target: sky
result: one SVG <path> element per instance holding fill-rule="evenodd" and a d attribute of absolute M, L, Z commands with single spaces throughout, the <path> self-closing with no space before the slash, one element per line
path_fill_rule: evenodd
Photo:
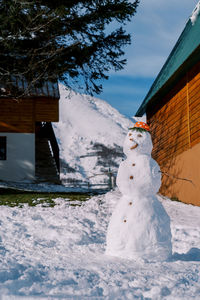
<path fill-rule="evenodd" d="M 110 79 L 103 82 L 103 92 L 99 95 L 97 97 L 107 101 L 109 103 L 123 114 L 129 117 L 134 116 L 145 97 L 155 79 L 170 53 L 184 28 L 195 7 L 199 0 L 141 0 L 136 13 L 132 20 L 127 26 L 127 31 L 131 34 L 132 40 L 132 44 L 124 49 L 125 51 L 125 57 L 127 60 L 127 64 L 123 71 L 110 73 Z"/>

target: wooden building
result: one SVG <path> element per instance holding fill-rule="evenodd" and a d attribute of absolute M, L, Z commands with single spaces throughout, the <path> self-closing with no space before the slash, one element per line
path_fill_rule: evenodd
<path fill-rule="evenodd" d="M 189 19 L 183 31 L 164 65 L 136 114 L 138 116 L 142 116 L 145 112 L 147 117 L 147 122 L 150 126 L 154 148 L 152 154 L 153 157 L 159 164 L 163 173 L 160 193 L 172 199 L 200 206 L 200 17 L 198 14 L 197 7 L 193 14 L 193 18 Z"/>
<path fill-rule="evenodd" d="M 0 88 L 0 180 L 5 181 L 23 182 L 28 181 L 34 181 L 39 182 L 43 181 L 59 183 L 59 150 L 52 126 L 50 122 L 57 122 L 59 118 L 59 95 L 58 84 L 46 82 L 41 88 L 31 88 L 27 95 L 16 100 L 2 84 Z M 22 90 L 26 88 L 24 80 L 14 82 L 16 87 Z"/>

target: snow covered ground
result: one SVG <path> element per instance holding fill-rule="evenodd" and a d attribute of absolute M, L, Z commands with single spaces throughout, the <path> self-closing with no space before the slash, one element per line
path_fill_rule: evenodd
<path fill-rule="evenodd" d="M 159 198 L 163 203 L 171 219 L 171 224 L 173 239 L 173 256 L 169 261 L 162 263 L 152 263 L 122 259 L 107 256 L 104 254 L 107 225 L 116 202 L 121 194 L 116 190 L 103 195 L 93 197 L 88 201 L 82 204 L 77 201 L 72 203 L 60 198 L 56 200 L 57 205 L 53 208 L 40 205 L 33 207 L 24 206 L 23 208 L 2 206 L 0 210 L 0 258 L 1 262 L 0 275 L 0 300 L 49 299 L 111 299 L 115 300 L 130 299 L 181 299 L 200 299 L 200 208 Z"/>

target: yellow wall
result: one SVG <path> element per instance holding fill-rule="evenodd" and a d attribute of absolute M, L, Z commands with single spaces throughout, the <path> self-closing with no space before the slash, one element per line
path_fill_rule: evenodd
<path fill-rule="evenodd" d="M 179 200 L 185 203 L 189 203 L 200 206 L 200 143 L 195 146 L 179 155 L 173 158 L 169 163 L 160 169 L 164 172 L 162 179 L 162 186 L 159 193 L 166 195 L 170 198 L 175 197 Z"/>

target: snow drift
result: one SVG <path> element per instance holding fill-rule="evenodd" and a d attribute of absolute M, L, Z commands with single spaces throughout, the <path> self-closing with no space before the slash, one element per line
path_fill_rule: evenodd
<path fill-rule="evenodd" d="M 115 174 L 123 156 L 122 147 L 127 130 L 132 123 L 129 119 L 123 116 L 115 109 L 106 102 L 102 100 L 86 95 L 81 95 L 67 89 L 64 85 L 60 84 L 60 122 L 54 124 L 54 129 L 61 151 L 60 155 L 61 159 L 61 178 L 65 184 L 79 184 L 89 182 L 95 184 L 104 183 L 108 182 L 108 176 L 104 174 L 110 170 Z"/>

